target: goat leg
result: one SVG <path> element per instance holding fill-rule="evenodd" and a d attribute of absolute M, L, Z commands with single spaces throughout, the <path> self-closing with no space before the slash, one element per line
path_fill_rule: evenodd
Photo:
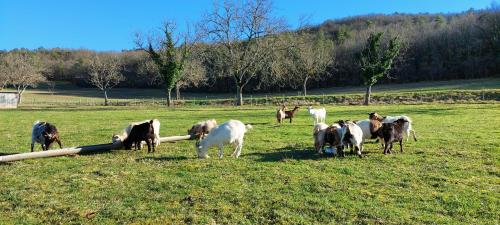
<path fill-rule="evenodd" d="M 399 141 L 400 149 L 401 154 L 403 151 L 402 140 Z"/>
<path fill-rule="evenodd" d="M 361 152 L 361 148 L 357 146 L 353 147 L 356 148 L 357 154 L 359 157 L 360 158 L 362 158 L 363 157 Z"/>
<path fill-rule="evenodd" d="M 31 152 L 35 151 L 34 150 L 34 143 L 31 143 Z"/>
<path fill-rule="evenodd" d="M 61 149 L 63 148 L 62 145 L 61 141 L 57 138 L 56 141 Z"/>
<path fill-rule="evenodd" d="M 343 146 L 337 146 L 337 147 L 339 154 L 340 157 L 345 157 L 345 152 L 344 154 Z"/>
<path fill-rule="evenodd" d="M 146 139 L 146 143 L 148 147 L 148 153 L 151 153 L 151 144 L 150 139 Z"/>

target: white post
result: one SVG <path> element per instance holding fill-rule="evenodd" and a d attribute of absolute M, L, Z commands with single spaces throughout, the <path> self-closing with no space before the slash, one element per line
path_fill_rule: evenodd
<path fill-rule="evenodd" d="M 87 146 L 73 147 L 55 150 L 42 151 L 38 152 L 32 152 L 0 156 L 0 163 L 16 161 L 27 159 L 42 158 L 48 157 L 52 157 L 76 154 L 105 151 L 116 150 L 122 148 L 122 143 L 118 142 L 119 143 L 114 143 L 93 145 Z M 166 137 L 160 138 L 160 142 L 172 142 L 191 139 L 195 137 L 188 135 L 182 136 L 176 136 Z"/>

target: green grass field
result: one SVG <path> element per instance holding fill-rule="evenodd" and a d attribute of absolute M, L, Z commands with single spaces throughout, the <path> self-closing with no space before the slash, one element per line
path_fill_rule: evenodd
<path fill-rule="evenodd" d="M 303 107 L 293 124 L 277 125 L 274 118 L 275 107 L 219 107 L 215 108 L 195 107 L 170 109 L 160 108 L 85 108 L 34 110 L 26 109 L 0 111 L 0 155 L 29 151 L 31 126 L 36 119 L 49 120 L 58 126 L 65 146 L 108 143 L 112 133 L 120 130 L 130 121 L 156 118 L 161 121 L 161 136 L 183 135 L 194 122 L 214 117 L 220 123 L 234 118 L 253 125 L 254 129 L 247 133 L 241 157 L 237 159 L 229 157 L 232 151 L 229 146 L 225 147 L 225 158 L 217 159 L 215 148 L 208 151 L 212 158 L 205 160 L 196 159 L 193 141 L 162 144 L 155 154 L 127 151 L 114 151 L 105 153 L 21 161 L 0 165 L 0 224 L 29 224 L 33 223 L 56 224 L 82 223 L 105 224 L 125 223 L 226 224 L 321 224 L 344 223 L 369 224 L 497 224 L 500 220 L 500 118 L 500 104 L 446 104 L 362 106 L 327 106 L 327 121 L 331 123 L 339 119 L 365 119 L 368 112 L 376 111 L 384 115 L 406 114 L 412 117 L 419 141 L 405 143 L 405 152 L 385 156 L 377 143 L 366 143 L 364 159 L 350 154 L 343 158 L 319 156 L 313 150 L 312 121 Z"/>

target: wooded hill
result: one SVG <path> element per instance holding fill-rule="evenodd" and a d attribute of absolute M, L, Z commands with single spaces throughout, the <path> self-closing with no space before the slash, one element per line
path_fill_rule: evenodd
<path fill-rule="evenodd" d="M 396 59 L 394 68 L 389 72 L 389 78 L 382 79 L 379 83 L 399 83 L 434 80 L 466 79 L 497 76 L 500 74 L 500 9 L 492 7 L 486 10 L 472 10 L 455 14 L 403 14 L 358 16 L 336 20 L 329 20 L 320 25 L 304 27 L 292 32 L 301 35 L 312 35 L 322 32 L 326 38 L 332 41 L 333 61 L 321 74 L 320 79 L 312 80 L 308 83 L 310 88 L 352 85 L 362 85 L 358 56 L 362 50 L 370 33 L 384 32 L 384 41 L 396 36 L 402 41 L 401 53 Z M 42 74 L 50 81 L 70 81 L 80 86 L 89 86 L 89 71 L 87 61 L 97 54 L 106 57 L 111 55 L 118 56 L 122 65 L 121 71 L 125 78 L 117 87 L 162 87 L 162 82 L 151 68 L 149 60 L 144 52 L 135 50 L 124 50 L 120 52 L 98 52 L 82 49 L 48 49 L 40 48 L 35 50 L 15 49 L 10 52 L 27 51 L 36 56 L 44 68 Z M 226 92 L 234 92 L 232 78 L 213 73 L 211 69 L 201 69 L 197 67 L 210 68 L 213 61 L 196 57 L 199 53 L 195 50 L 192 55 L 196 65 L 182 81 L 181 89 L 193 91 Z M 268 74 L 259 74 L 245 88 L 247 92 L 260 91 L 302 90 L 292 76 L 286 79 L 264 79 Z M 200 44 L 204 50 L 213 46 Z M 7 54 L 3 50 L 0 54 Z"/>

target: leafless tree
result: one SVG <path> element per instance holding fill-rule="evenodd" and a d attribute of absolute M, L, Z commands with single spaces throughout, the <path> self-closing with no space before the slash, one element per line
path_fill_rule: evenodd
<path fill-rule="evenodd" d="M 91 58 L 88 63 L 89 73 L 89 82 L 103 92 L 105 101 L 105 105 L 108 106 L 109 102 L 107 92 L 118 84 L 125 79 L 121 72 L 121 65 L 118 58 L 115 56 L 111 55 L 103 57 L 95 54 L 95 57 Z"/>
<path fill-rule="evenodd" d="M 229 76 L 233 78 L 236 89 L 236 105 L 243 105 L 243 89 L 251 80 L 257 76 L 259 71 L 265 70 L 271 67 L 271 55 L 277 48 L 276 34 L 284 30 L 283 21 L 272 16 L 272 6 L 268 0 L 255 0 L 235 1 L 227 0 L 220 4 L 216 3 L 213 12 L 206 15 L 201 24 L 202 29 L 207 35 L 207 42 L 215 43 L 213 47 L 217 49 L 212 57 L 216 57 L 218 64 L 215 68 L 218 68 L 218 73 L 223 76 Z"/>
<path fill-rule="evenodd" d="M 192 87 L 197 87 L 202 84 L 204 84 L 207 80 L 205 68 L 198 59 L 191 57 L 188 59 L 188 63 L 187 63 L 179 80 L 177 81 L 176 86 L 176 99 L 180 101 L 180 95 L 181 97 L 180 90 L 181 88 Z"/>
<path fill-rule="evenodd" d="M 150 86 L 154 86 L 158 85 L 162 83 L 162 78 L 161 73 L 160 75 L 157 65 L 148 57 L 150 56 L 144 56 L 139 63 L 137 72 L 140 76 L 146 80 L 148 85 Z"/>
<path fill-rule="evenodd" d="M 37 61 L 36 56 L 28 52 L 11 52 L 4 55 L 1 60 L 2 68 L 0 72 L 5 80 L 2 82 L 2 86 L 9 84 L 13 86 L 19 96 L 18 100 L 18 104 L 20 104 L 22 100 L 22 96 L 25 90 L 29 87 L 35 87 L 39 83 L 45 81 L 45 77 L 41 73 L 40 65 Z"/>
<path fill-rule="evenodd" d="M 3 59 L 0 59 L 0 90 L 3 90 L 5 87 L 9 82 L 9 77 L 7 73 L 7 69 L 5 63 Z"/>
<path fill-rule="evenodd" d="M 320 30 L 317 34 L 311 35 L 306 33 L 301 34 L 294 33 L 289 35 L 289 41 L 291 44 L 291 48 L 288 52 L 288 58 L 283 61 L 290 62 L 286 66 L 290 71 L 288 76 L 291 76 L 289 80 L 291 86 L 299 86 L 295 84 L 300 84 L 302 87 L 304 96 L 307 96 L 307 82 L 310 80 L 318 80 L 329 74 L 328 73 L 327 68 L 334 63 L 333 44 L 331 40 L 325 38 L 323 31 Z"/>

